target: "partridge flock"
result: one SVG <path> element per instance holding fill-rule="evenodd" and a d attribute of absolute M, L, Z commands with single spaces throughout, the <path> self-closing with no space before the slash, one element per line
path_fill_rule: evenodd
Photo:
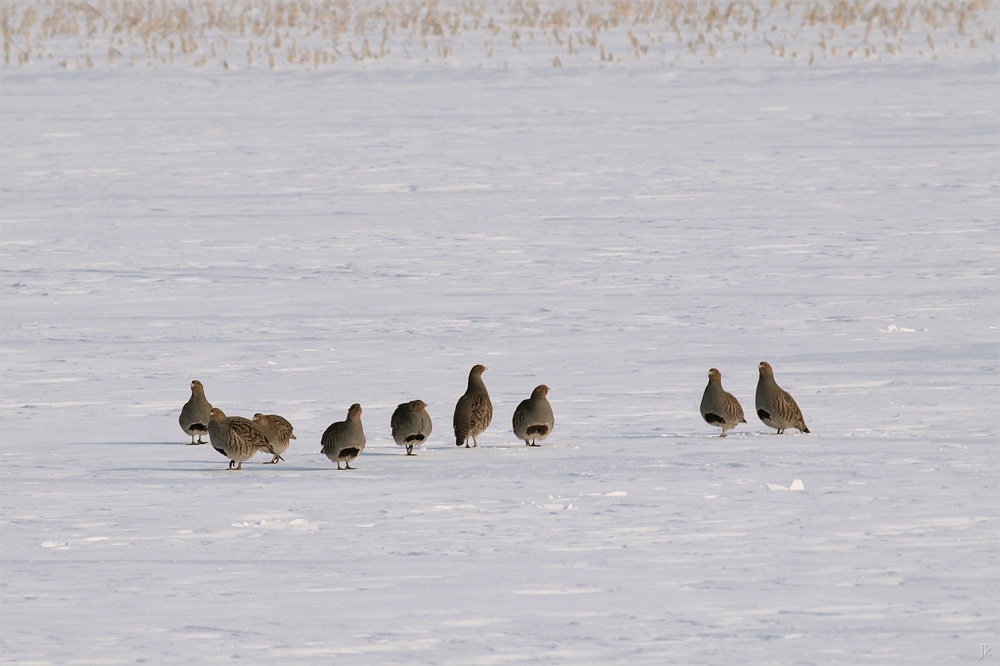
<path fill-rule="evenodd" d="M 278 464 L 294 436 L 292 423 L 280 415 L 255 413 L 252 420 L 237 416 L 230 417 L 207 401 L 202 383 L 195 379 L 191 384 L 191 397 L 182 407 L 179 419 L 180 428 L 191 437 L 190 445 L 204 444 L 203 437 L 208 434 L 212 447 L 229 460 L 228 470 L 241 470 L 243 462 L 262 450 L 273 457 L 264 464 Z M 477 437 L 489 427 L 493 414 L 493 406 L 482 376 L 487 367 L 477 364 L 470 370 L 466 392 L 458 400 L 452 417 L 456 446 L 478 447 Z M 800 409 L 791 395 L 777 385 L 770 363 L 761 361 L 755 399 L 756 414 L 764 424 L 781 434 L 788 428 L 795 428 L 801 433 L 809 433 Z M 350 464 L 364 451 L 366 439 L 361 419 L 362 407 L 355 402 L 349 409 L 345 420 L 332 423 L 321 436 L 321 452 L 340 469 L 354 469 Z M 543 384 L 534 388 L 530 397 L 519 403 L 512 416 L 512 429 L 515 436 L 529 447 L 536 447 L 550 435 L 555 425 L 553 410 L 547 398 L 549 387 Z M 708 424 L 721 428 L 721 438 L 746 420 L 742 408 L 736 397 L 723 389 L 720 370 L 711 368 L 700 405 L 701 416 Z M 413 449 L 426 443 L 432 431 L 431 418 L 422 399 L 398 404 L 392 415 L 390 425 L 394 442 L 405 449 L 407 456 L 414 455 Z"/>
<path fill-rule="evenodd" d="M 786 428 L 793 427 L 804 433 L 809 433 L 800 410 L 792 396 L 778 386 L 774 379 L 772 366 L 767 362 L 762 361 L 758 364 L 759 378 L 756 390 L 755 405 L 759 419 L 769 427 L 777 429 L 777 434 L 783 434 Z M 746 423 L 742 407 L 736 398 L 722 388 L 720 371 L 712 367 L 708 372 L 709 382 L 704 392 L 700 407 L 701 414 L 705 421 L 722 429 L 721 437 L 741 423 Z"/>

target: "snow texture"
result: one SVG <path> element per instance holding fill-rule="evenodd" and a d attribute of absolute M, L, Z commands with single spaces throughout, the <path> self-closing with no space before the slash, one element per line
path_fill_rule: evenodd
<path fill-rule="evenodd" d="M 0 70 L 2 360 L 0 410 L 5 436 L 0 482 L 0 653 L 6 663 L 373 663 L 497 664 L 957 663 L 974 661 L 998 636 L 997 401 L 998 76 L 995 61 L 844 62 L 808 69 L 775 59 L 766 65 L 477 70 L 458 67 L 290 72 L 173 69 L 70 72 L 28 68 Z M 208 399 L 228 414 L 281 413 L 298 435 L 278 466 L 258 455 L 234 473 L 210 446 L 192 447 L 176 422 L 192 378 L 204 382 Z M 456 449 L 450 431 L 451 412 L 473 364 L 483 363 L 496 414 L 478 449 Z M 761 359 L 801 406 L 812 434 L 776 436 L 753 415 L 753 395 Z M 338 471 L 319 452 L 320 434 L 361 402 L 368 445 L 352 472 Z M 528 449 L 509 430 L 512 409 L 539 383 L 548 384 L 557 425 L 542 449 Z M 749 420 L 723 439 L 697 413 L 710 366 L 741 401 Z M 408 459 L 392 442 L 388 420 L 398 402 L 424 399 L 436 426 L 428 444 Z"/>

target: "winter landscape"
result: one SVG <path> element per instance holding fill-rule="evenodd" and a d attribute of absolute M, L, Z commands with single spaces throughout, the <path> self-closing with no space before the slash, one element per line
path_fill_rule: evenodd
<path fill-rule="evenodd" d="M 2 663 L 749 664 L 989 663 L 1000 659 L 997 384 L 1000 121 L 996 2 L 623 3 L 392 3 L 38 2 L 0 2 L 5 58 L 0 75 L 0 250 L 3 457 L 0 478 L 0 657 Z M 276 466 L 260 453 L 234 472 L 210 445 L 190 446 L 177 421 L 193 378 L 227 415 L 283 414 L 298 436 Z M 481 364 L 496 414 L 475 449 L 455 447 L 451 414 L 474 364 Z M 754 413 L 758 363 L 763 360 L 800 405 L 811 433 L 775 435 Z M 319 451 L 321 434 L 359 402 L 368 445 L 349 471 L 340 471 Z M 513 409 L 540 383 L 549 386 L 556 428 L 540 448 L 527 448 L 511 431 Z M 748 420 L 724 438 L 698 414 L 710 367 L 743 405 Z M 398 403 L 424 400 L 435 430 L 413 458 L 393 443 L 388 421 Z"/>

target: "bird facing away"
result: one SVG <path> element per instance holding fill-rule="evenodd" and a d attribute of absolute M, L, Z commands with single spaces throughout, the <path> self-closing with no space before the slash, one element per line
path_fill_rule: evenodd
<path fill-rule="evenodd" d="M 192 395 L 182 408 L 179 419 L 180 426 L 185 433 L 191 436 L 191 441 L 188 445 L 204 444 L 202 437 L 208 433 L 209 415 L 213 407 L 206 399 L 202 383 L 197 380 L 193 380 L 190 386 Z M 196 443 L 195 439 L 196 434 L 199 439 Z"/>
<path fill-rule="evenodd" d="M 366 440 L 361 420 L 362 407 L 355 402 L 349 409 L 346 421 L 332 423 L 324 433 L 321 440 L 322 447 L 321 451 L 328 459 L 337 464 L 337 470 L 341 469 L 340 465 L 343 461 L 347 469 L 355 469 L 350 467 L 349 463 L 358 457 L 365 447 Z"/>
<path fill-rule="evenodd" d="M 432 421 L 426 410 L 426 404 L 420 400 L 415 400 L 398 405 L 391 418 L 391 426 L 393 439 L 397 445 L 405 447 L 407 455 L 412 455 L 413 448 L 424 443 L 432 430 Z"/>
<path fill-rule="evenodd" d="M 523 440 L 527 446 L 539 446 L 535 440 L 542 441 L 551 433 L 554 426 L 554 416 L 550 404 L 547 399 L 548 387 L 544 385 L 538 385 L 533 391 L 530 398 L 520 402 L 514 412 L 512 420 L 513 430 L 518 439 Z"/>
<path fill-rule="evenodd" d="M 777 434 L 782 434 L 786 428 L 793 427 L 804 433 L 810 432 L 805 423 L 801 411 L 791 395 L 779 387 L 775 381 L 771 364 L 762 361 L 759 365 L 759 381 L 756 389 L 755 404 L 758 416 L 764 424 L 777 429 Z"/>
<path fill-rule="evenodd" d="M 293 427 L 288 420 L 276 414 L 265 415 L 257 412 L 253 417 L 253 421 L 264 435 L 273 450 L 273 459 L 263 464 L 274 464 L 285 459 L 280 455 L 287 450 L 291 439 L 297 439 L 293 433 Z"/>
<path fill-rule="evenodd" d="M 476 437 L 488 427 L 492 419 L 493 409 L 487 390 L 482 380 L 482 373 L 488 369 L 484 365 L 477 364 L 470 371 L 467 389 L 464 395 L 459 399 L 454 412 L 453 423 L 457 446 L 464 444 L 469 449 L 468 438 L 472 438 L 474 446 L 478 446 Z"/>
<path fill-rule="evenodd" d="M 264 435 L 252 420 L 241 417 L 227 417 L 219 408 L 213 408 L 210 413 L 209 434 L 212 447 L 230 460 L 228 469 L 233 469 L 240 470 L 243 461 L 248 460 L 259 450 L 264 450 L 273 454 L 274 452 Z"/>
<path fill-rule="evenodd" d="M 734 396 L 723 389 L 721 381 L 721 372 L 715 368 L 711 368 L 708 373 L 709 381 L 704 391 L 700 406 L 701 415 L 707 423 L 720 427 L 722 431 L 721 437 L 726 437 L 728 431 L 733 429 L 740 423 L 746 423 L 743 410 L 739 402 Z"/>

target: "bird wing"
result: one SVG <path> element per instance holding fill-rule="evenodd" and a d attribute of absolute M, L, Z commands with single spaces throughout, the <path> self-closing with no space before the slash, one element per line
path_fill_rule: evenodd
<path fill-rule="evenodd" d="M 270 422 L 278 439 L 286 441 L 295 438 L 293 434 L 293 427 L 287 419 L 277 415 L 269 415 L 267 418 Z"/>
<path fill-rule="evenodd" d="M 725 408 L 727 417 L 730 422 L 744 423 L 746 422 L 743 410 L 741 405 L 735 396 L 729 393 L 726 393 Z"/>
<path fill-rule="evenodd" d="M 530 402 L 529 400 L 523 400 L 518 405 L 514 412 L 512 419 L 513 432 L 518 433 L 524 423 L 524 419 Z"/>
<path fill-rule="evenodd" d="M 471 409 L 472 422 L 482 429 L 487 428 L 492 419 L 493 411 L 491 402 L 487 394 L 477 394 L 473 397 Z"/>
<path fill-rule="evenodd" d="M 403 417 L 407 406 L 405 403 L 399 405 L 393 413 L 392 415 L 390 424 L 393 435 L 396 435 L 402 423 Z"/>
<path fill-rule="evenodd" d="M 453 424 L 457 435 L 460 429 L 466 432 L 470 422 L 472 412 L 471 403 L 471 397 L 467 394 L 460 398 L 456 405 L 453 417 Z"/>

